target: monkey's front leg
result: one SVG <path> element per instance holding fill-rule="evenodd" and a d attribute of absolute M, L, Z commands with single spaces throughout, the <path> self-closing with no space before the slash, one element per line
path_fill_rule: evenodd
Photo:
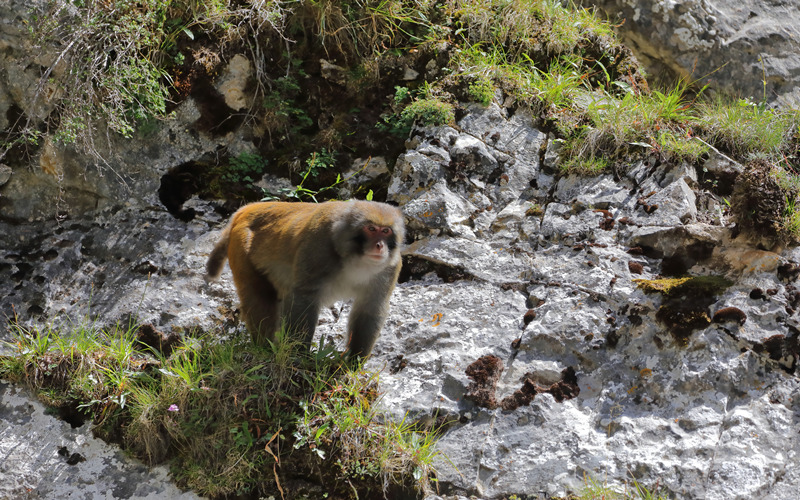
<path fill-rule="evenodd" d="M 376 342 L 388 314 L 389 297 L 394 287 L 393 278 L 377 279 L 371 286 L 365 288 L 361 295 L 357 297 L 353 304 L 348 321 L 348 332 L 349 336 L 347 348 L 347 356 L 365 358 L 369 356 Z"/>
<path fill-rule="evenodd" d="M 361 358 L 366 358 L 370 354 L 379 335 L 386 316 L 382 314 L 367 314 L 359 311 L 354 308 L 348 321 L 349 338 L 347 348 L 347 356 L 352 357 L 357 356 Z"/>
<path fill-rule="evenodd" d="M 307 349 L 310 345 L 317 325 L 320 309 L 319 299 L 316 293 L 294 291 L 288 295 L 284 301 L 284 312 L 283 316 L 286 322 L 285 326 L 289 332 L 298 338 Z"/>

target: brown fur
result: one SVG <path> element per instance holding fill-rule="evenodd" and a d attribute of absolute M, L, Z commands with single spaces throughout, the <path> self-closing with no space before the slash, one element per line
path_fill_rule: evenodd
<path fill-rule="evenodd" d="M 400 248 L 405 234 L 402 215 L 397 208 L 382 203 L 362 201 L 333 201 L 319 204 L 309 203 L 267 202 L 246 205 L 234 214 L 211 253 L 206 265 L 207 277 L 213 279 L 220 275 L 227 257 L 241 303 L 242 315 L 256 343 L 263 345 L 286 320 L 287 327 L 298 332 L 306 344 L 311 342 L 320 307 L 342 298 L 355 298 L 348 327 L 349 337 L 348 348 L 352 353 L 365 356 L 371 351 L 388 311 L 388 302 L 401 267 Z M 393 237 L 372 236 L 364 241 L 365 226 L 389 227 Z M 363 256 L 367 249 L 376 252 L 376 242 L 382 242 L 386 248 L 385 257 L 380 261 Z"/>

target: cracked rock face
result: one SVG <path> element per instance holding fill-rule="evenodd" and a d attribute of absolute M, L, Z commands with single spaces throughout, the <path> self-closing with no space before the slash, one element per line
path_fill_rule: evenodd
<path fill-rule="evenodd" d="M 49 414 L 44 406 L 33 398 L 26 390 L 0 382 L 0 419 L 3 423 L 0 433 L 0 498 L 17 499 L 52 498 L 112 498 L 127 499 L 166 498 L 184 500 L 200 499 L 195 493 L 182 491 L 169 482 L 167 466 L 149 467 L 125 455 L 118 447 L 107 444 L 92 436 L 89 423 L 76 427 Z"/>
<path fill-rule="evenodd" d="M 582 486 L 584 474 L 618 484 L 634 476 L 643 486 L 658 485 L 679 498 L 794 498 L 800 479 L 793 465 L 800 461 L 800 382 L 797 375 L 800 295 L 800 250 L 791 247 L 774 253 L 733 232 L 716 196 L 700 190 L 694 168 L 653 161 L 595 177 L 556 177 L 552 152 L 556 149 L 526 113 L 471 105 L 456 127 L 418 129 L 392 170 L 388 197 L 403 208 L 410 233 L 401 279 L 391 300 L 390 315 L 367 368 L 381 370 L 382 407 L 397 418 L 431 419 L 449 424 L 439 443 L 438 478 L 442 496 L 472 495 L 494 499 L 540 491 L 562 496 Z M 212 203 L 191 198 L 177 211 L 134 201 L 155 196 L 139 193 L 128 207 L 99 209 L 89 216 L 35 224 L 0 223 L 0 266 L 12 279 L 0 281 L 0 309 L 30 321 L 85 317 L 87 311 L 109 323 L 134 315 L 160 332 L 178 332 L 190 328 L 242 328 L 235 322 L 236 297 L 227 267 L 218 283 L 204 284 L 203 266 L 224 222 Z M 131 465 L 120 465 L 119 473 L 100 470 L 58 421 L 52 420 L 46 460 L 74 461 L 73 470 L 128 485 Z M 29 488 L 37 492 L 70 491 L 71 485 L 37 475 L 37 463 L 25 453 L 3 463 L 2 489 Z M 340 304 L 322 314 L 318 335 L 343 345 L 349 305 Z M 28 429 L 15 426 L 4 432 L 2 443 L 10 449 L 30 440 Z M 7 386 L 0 394 L 0 408 L 20 408 L 24 397 Z M 702 277 L 700 288 L 674 284 L 684 276 Z M 134 491 L 117 498 L 140 498 Z"/>
<path fill-rule="evenodd" d="M 393 312 L 370 366 L 379 367 L 391 356 L 403 353 L 404 369 L 382 375 L 383 406 L 398 416 L 432 414 L 459 421 L 441 440 L 440 482 L 448 492 L 465 492 L 489 499 L 541 490 L 556 496 L 580 487 L 584 473 L 624 481 L 631 473 L 682 498 L 784 498 L 797 483 L 789 469 L 800 453 L 797 364 L 796 274 L 788 272 L 800 256 L 795 248 L 776 253 L 757 249 L 742 236 L 734 239 L 717 202 L 701 204 L 696 171 L 688 166 L 656 163 L 632 165 L 616 179 L 609 174 L 591 178 L 567 177 L 554 182 L 530 182 L 544 176 L 538 152 L 548 148 L 528 117 L 504 115 L 500 109 L 474 106 L 459 124 L 459 130 L 444 128 L 420 131 L 395 170 L 390 196 L 406 211 L 415 241 L 407 247 L 416 269 L 393 297 Z M 674 297 L 645 292 L 633 279 L 652 280 L 661 276 L 724 276 L 732 285 L 701 288 L 702 300 L 688 291 Z M 575 391 L 544 391 L 565 378 L 574 372 Z M 527 137 L 527 147 L 497 149 L 517 137 Z M 473 154 L 453 158 L 468 143 Z M 487 133 L 470 128 L 475 123 L 489 124 Z M 463 278 L 452 282 L 446 267 Z"/>
<path fill-rule="evenodd" d="M 800 50 L 800 0 L 747 0 L 743 1 L 721 0 L 660 0 L 649 2 L 640 2 L 633 0 L 594 0 L 581 3 L 597 6 L 612 19 L 624 20 L 619 29 L 624 42 L 651 73 L 662 79 L 669 85 L 682 78 L 702 84 L 711 83 L 712 88 L 760 101 L 765 98 L 769 102 L 797 106 L 800 101 L 800 59 L 797 55 Z"/>
<path fill-rule="evenodd" d="M 381 370 L 382 407 L 397 418 L 429 418 L 450 423 L 439 443 L 440 494 L 498 498 L 540 491 L 559 496 L 579 488 L 585 474 L 615 482 L 629 481 L 631 473 L 645 486 L 659 485 L 680 498 L 791 498 L 800 481 L 792 466 L 800 450 L 800 384 L 797 376 L 800 251 L 793 247 L 777 253 L 762 249 L 743 236 L 734 237 L 715 195 L 700 191 L 693 168 L 656 162 L 635 164 L 615 176 L 557 178 L 543 163 L 552 149 L 530 116 L 492 107 L 471 106 L 457 126 L 417 130 L 393 169 L 389 195 L 405 212 L 411 238 L 405 252 L 403 276 L 392 298 L 390 315 L 367 368 Z M 202 279 L 204 262 L 224 221 L 209 202 L 191 198 L 180 207 L 194 214 L 187 222 L 162 207 L 143 205 L 97 211 L 92 217 L 31 225 L 2 223 L 2 267 L 13 279 L 0 282 L 0 307 L 31 320 L 85 315 L 88 310 L 109 323 L 132 315 L 164 332 L 193 328 L 235 328 L 235 294 L 227 268 L 221 280 L 207 286 Z M 52 432 L 54 456 L 91 475 L 91 459 L 66 437 L 63 429 Z M 323 314 L 318 336 L 344 344 L 348 304 L 341 304 Z M 710 277 L 725 285 L 667 289 L 658 278 Z M 25 489 L 60 491 L 34 472 L 24 472 Z M 12 427 L 2 437 L 9 446 L 29 439 L 24 429 Z M 24 456 L 4 464 L 8 471 L 36 470 Z M 22 405 L 7 387 L 0 397 L 5 409 Z M 125 482 L 125 467 L 103 477 Z M 22 485 L 0 481 L 10 491 Z"/>

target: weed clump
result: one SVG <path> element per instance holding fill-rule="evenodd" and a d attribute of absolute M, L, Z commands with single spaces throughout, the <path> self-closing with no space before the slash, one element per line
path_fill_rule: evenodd
<path fill-rule="evenodd" d="M 702 101 L 691 121 L 702 135 L 722 149 L 739 158 L 755 153 L 764 153 L 774 157 L 787 150 L 800 122 L 800 115 L 797 111 L 772 109 L 745 99 L 732 100 L 719 97 Z"/>
<path fill-rule="evenodd" d="M 657 482 L 654 488 L 650 489 L 641 484 L 633 477 L 630 482 L 626 482 L 622 485 L 616 484 L 609 484 L 604 481 L 602 482 L 588 475 L 584 474 L 584 484 L 580 489 L 577 495 L 570 496 L 570 500 L 666 500 L 670 497 L 667 493 L 659 492 L 659 486 Z"/>

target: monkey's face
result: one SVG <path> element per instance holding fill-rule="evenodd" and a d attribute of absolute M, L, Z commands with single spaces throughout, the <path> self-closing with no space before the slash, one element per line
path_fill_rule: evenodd
<path fill-rule="evenodd" d="M 382 203 L 367 201 L 348 201 L 324 206 L 329 207 L 329 216 L 332 220 L 331 237 L 335 251 L 343 261 L 356 266 L 371 275 L 390 268 L 399 268 L 401 261 L 400 249 L 402 245 L 405 233 L 402 213 L 396 208 Z"/>
<path fill-rule="evenodd" d="M 392 252 L 397 246 L 397 236 L 391 227 L 372 224 L 365 224 L 362 228 L 362 233 L 360 238 L 363 243 L 363 255 L 368 261 L 372 261 L 376 264 L 384 264 L 389 260 Z"/>

